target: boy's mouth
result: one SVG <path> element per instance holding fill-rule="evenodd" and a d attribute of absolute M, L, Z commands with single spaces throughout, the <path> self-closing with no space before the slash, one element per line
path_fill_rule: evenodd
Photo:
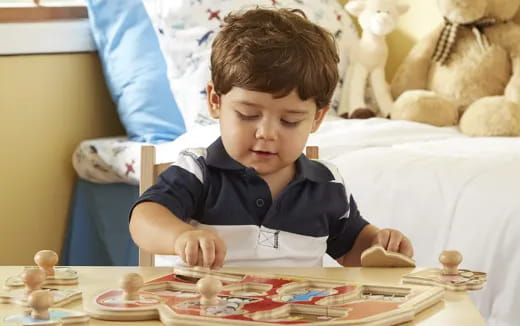
<path fill-rule="evenodd" d="M 250 150 L 254 153 L 253 154 L 263 157 L 268 157 L 276 155 L 276 153 L 271 152 L 267 151 L 257 150 Z"/>

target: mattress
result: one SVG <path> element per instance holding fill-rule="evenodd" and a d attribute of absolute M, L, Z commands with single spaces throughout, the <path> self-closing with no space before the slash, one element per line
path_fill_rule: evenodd
<path fill-rule="evenodd" d="M 393 121 L 384 119 L 354 120 L 345 120 L 329 115 L 318 132 L 310 136 L 308 145 L 318 145 L 320 149 L 320 159 L 330 160 L 343 153 L 369 147 L 385 147 L 402 143 L 409 143 L 424 140 L 434 140 L 450 138 L 463 137 L 455 128 L 439 128 L 427 125 L 403 121 Z M 82 179 L 97 183 L 116 183 L 120 182 L 138 185 L 140 164 L 139 160 L 140 148 L 145 143 L 129 141 L 127 137 L 109 137 L 107 138 L 91 139 L 83 141 L 77 146 L 72 159 L 73 165 L 77 173 Z M 181 136 L 174 141 L 156 144 L 157 162 L 164 162 L 173 161 L 182 149 L 193 147 L 205 147 L 212 143 L 219 135 L 218 125 L 211 125 L 193 130 Z"/>
<path fill-rule="evenodd" d="M 324 122 L 319 131 L 311 136 L 308 143 L 320 147 L 320 158 L 337 164 L 364 217 L 379 228 L 398 228 L 412 239 L 415 249 L 415 256 L 418 266 L 439 266 L 438 256 L 442 250 L 455 249 L 463 254 L 464 259 L 460 267 L 487 272 L 489 276 L 487 286 L 482 290 L 471 294 L 481 313 L 490 325 L 514 325 L 520 318 L 520 255 L 516 248 L 516 240 L 520 234 L 520 138 L 471 138 L 461 134 L 455 126 L 442 128 L 405 121 L 395 121 L 377 118 L 365 120 L 331 119 Z M 137 185 L 139 166 L 139 149 L 142 143 L 132 143 L 122 138 L 87 140 L 78 147 L 74 157 L 76 170 L 81 177 L 94 182 L 123 182 Z M 158 162 L 174 161 L 177 154 L 182 148 L 208 146 L 218 135 L 218 125 L 191 131 L 175 141 L 157 145 Z"/>

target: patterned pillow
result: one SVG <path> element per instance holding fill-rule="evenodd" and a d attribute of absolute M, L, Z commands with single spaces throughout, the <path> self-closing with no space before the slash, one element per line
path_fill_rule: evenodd
<path fill-rule="evenodd" d="M 353 39 L 357 37 L 357 32 L 348 14 L 336 0 L 175 0 L 142 0 L 158 35 L 160 45 L 167 64 L 167 73 L 171 89 L 183 117 L 187 130 L 203 125 L 216 123 L 209 115 L 207 109 L 205 87 L 210 78 L 210 54 L 212 41 L 219 30 L 220 22 L 228 12 L 260 6 L 262 7 L 295 8 L 303 10 L 309 19 L 332 32 L 336 38 L 341 59 L 339 64 L 340 76 L 343 76 L 347 65 L 346 53 Z M 332 107 L 336 108 L 339 102 L 339 88 L 341 84 L 341 79 L 333 99 Z"/>

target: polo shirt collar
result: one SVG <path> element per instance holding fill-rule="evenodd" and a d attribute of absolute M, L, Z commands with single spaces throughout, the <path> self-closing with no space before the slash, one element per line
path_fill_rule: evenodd
<path fill-rule="evenodd" d="M 296 162 L 296 179 L 307 179 L 314 182 L 328 182 L 334 179 L 334 177 L 328 168 L 327 168 L 321 164 L 309 159 L 302 153 Z"/>
<path fill-rule="evenodd" d="M 208 165 L 221 169 L 232 170 L 242 170 L 246 168 L 246 167 L 233 159 L 229 155 L 225 149 L 220 136 L 219 138 L 208 147 L 207 152 L 207 158 L 206 160 Z"/>

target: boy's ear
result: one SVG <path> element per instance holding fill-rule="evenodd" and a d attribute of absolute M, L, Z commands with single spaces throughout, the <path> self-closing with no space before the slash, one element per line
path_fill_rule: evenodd
<path fill-rule="evenodd" d="M 206 88 L 208 107 L 209 112 L 212 118 L 217 119 L 219 118 L 220 114 L 220 96 L 215 92 L 213 83 L 209 82 L 206 87 Z"/>
<path fill-rule="evenodd" d="M 319 127 L 323 121 L 326 115 L 326 114 L 330 108 L 330 105 L 328 105 L 318 110 L 317 111 L 315 115 L 311 131 L 311 133 L 313 133 L 318 130 Z"/>

